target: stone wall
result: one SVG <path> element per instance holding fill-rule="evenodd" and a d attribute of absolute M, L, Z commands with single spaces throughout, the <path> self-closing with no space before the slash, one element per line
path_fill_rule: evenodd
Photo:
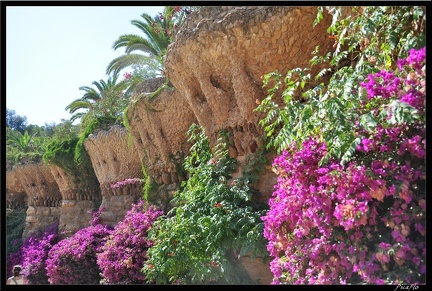
<path fill-rule="evenodd" d="M 59 223 L 61 212 L 61 207 L 51 206 L 53 207 L 45 206 L 28 206 L 26 214 L 26 225 L 23 234 L 23 238 L 27 238 L 31 233 L 39 231 L 44 230 L 48 227 Z"/>
<path fill-rule="evenodd" d="M 326 30 L 331 21 L 331 15 L 326 15 L 319 25 L 313 28 L 312 24 L 317 14 L 317 6 L 205 6 L 197 12 L 191 13 L 182 25 L 173 42 L 169 47 L 165 64 L 169 79 L 183 100 L 193 112 L 198 123 L 204 127 L 212 145 L 216 143 L 219 130 L 223 129 L 228 130 L 232 139 L 230 155 L 238 160 L 241 166 L 251 155 L 263 149 L 262 137 L 264 133 L 258 122 L 263 118 L 262 113 L 254 112 L 258 102 L 267 96 L 267 89 L 262 87 L 262 79 L 265 74 L 276 70 L 282 73 L 297 67 L 309 67 L 309 61 L 316 46 L 320 45 L 320 52 L 326 52 L 332 49 L 333 42 L 329 39 Z M 263 196 L 264 200 L 271 196 L 275 175 L 269 170 L 261 175 L 260 181 L 256 186 Z M 266 157 L 270 163 L 274 155 L 270 153 Z M 321 67 L 316 67 L 311 73 L 315 72 Z"/>
<path fill-rule="evenodd" d="M 186 155 L 190 146 L 187 141 L 187 137 L 186 133 L 191 124 L 196 122 L 195 116 L 185 101 L 177 90 L 167 89 L 150 99 L 143 95 L 128 110 L 128 120 L 135 147 L 145 167 L 148 174 L 154 179 L 157 184 L 166 184 L 177 183 L 182 179 L 178 170 L 179 164 L 181 167 L 182 157 Z"/>
<path fill-rule="evenodd" d="M 309 66 L 312 51 L 320 44 L 320 52 L 328 51 L 333 43 L 328 38 L 326 29 L 332 18 L 326 17 L 317 27 L 311 27 L 317 13 L 317 8 L 313 6 L 303 6 L 299 7 L 283 6 L 209 6 L 203 8 L 197 13 L 191 13 L 175 37 L 175 42 L 170 45 L 166 60 L 166 71 L 171 82 L 192 109 L 199 123 L 205 127 L 207 133 L 212 139 L 212 145 L 216 140 L 217 132 L 221 129 L 230 129 L 233 134 L 234 145 L 238 155 L 245 155 L 255 152 L 260 144 L 259 139 L 263 132 L 257 122 L 262 116 L 253 111 L 257 107 L 256 100 L 262 100 L 266 95 L 266 90 L 262 88 L 262 76 L 277 69 L 281 74 L 292 68 Z"/>

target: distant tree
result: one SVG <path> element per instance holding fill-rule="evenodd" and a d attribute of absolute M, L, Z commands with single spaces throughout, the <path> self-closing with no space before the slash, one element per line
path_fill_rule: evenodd
<path fill-rule="evenodd" d="M 57 125 L 56 123 L 45 123 L 42 127 L 44 131 L 46 136 L 52 136 L 54 134 L 55 130 L 55 129 Z M 66 120 L 62 120 L 63 123 Z"/>
<path fill-rule="evenodd" d="M 27 117 L 23 116 L 20 116 L 16 114 L 15 110 L 7 109 L 6 110 L 6 126 L 18 131 L 23 135 L 26 128 L 27 122 Z"/>
<path fill-rule="evenodd" d="M 69 120 L 62 119 L 60 124 L 54 126 L 52 130 L 53 130 L 52 138 L 54 139 L 61 140 L 65 140 L 71 138 L 76 137 L 78 133 L 78 126 L 73 124 L 73 122 Z"/>
<path fill-rule="evenodd" d="M 27 125 L 25 128 L 25 131 L 29 131 L 27 132 L 31 135 L 36 135 L 42 137 L 49 137 L 53 135 L 54 133 L 54 129 L 56 126 L 56 124 L 54 123 L 49 123 L 51 124 L 45 123 L 45 125 L 41 126 L 34 124 Z"/>

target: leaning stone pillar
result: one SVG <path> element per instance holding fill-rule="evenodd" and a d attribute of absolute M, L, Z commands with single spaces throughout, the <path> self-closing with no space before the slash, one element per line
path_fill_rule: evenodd
<path fill-rule="evenodd" d="M 32 232 L 45 230 L 47 227 L 59 222 L 62 198 L 57 184 L 50 170 L 50 167 L 44 164 L 41 163 L 37 164 L 26 164 L 15 167 L 16 174 L 19 179 L 24 190 L 27 194 L 27 201 L 28 205 L 25 229 L 23 233 L 24 238 L 28 237 Z"/>
<path fill-rule="evenodd" d="M 92 219 L 92 212 L 99 208 L 101 201 L 101 197 L 99 185 L 95 176 L 93 180 L 89 172 L 92 172 L 94 177 L 93 169 L 82 169 L 75 175 L 74 175 L 57 166 L 53 165 L 50 168 L 53 176 L 58 185 L 62 198 L 62 202 L 59 223 L 59 233 L 61 237 L 69 237 L 81 229 L 89 226 Z"/>
<path fill-rule="evenodd" d="M 6 173 L 6 208 L 15 210 L 25 208 L 27 208 L 27 195 L 21 183 L 21 179 L 15 170 L 11 170 Z"/>
<path fill-rule="evenodd" d="M 166 210 L 174 192 L 179 188 L 181 181 L 186 179 L 185 173 L 181 170 L 184 158 L 188 153 L 191 144 L 188 141 L 187 132 L 192 123 L 197 123 L 196 117 L 184 99 L 176 89 L 170 88 L 161 91 L 157 96 L 150 98 L 149 95 L 154 88 L 146 80 L 134 91 L 134 105 L 128 108 L 127 116 L 134 144 L 140 158 L 142 160 L 148 174 L 157 186 L 157 190 L 151 193 L 148 198 L 150 203 Z"/>
<path fill-rule="evenodd" d="M 132 204 L 137 202 L 143 195 L 142 189 L 143 183 L 125 183 L 125 187 L 115 188 L 110 187 L 115 183 L 129 179 L 143 179 L 143 175 L 141 167 L 141 161 L 137 153 L 133 144 L 129 139 L 127 129 L 118 125 L 114 125 L 107 131 L 100 131 L 96 134 L 90 134 L 84 145 L 89 155 L 97 178 L 101 189 L 102 201 L 100 207 L 102 211 L 100 217 L 100 223 L 113 226 L 123 219 L 127 211 L 131 209 Z"/>

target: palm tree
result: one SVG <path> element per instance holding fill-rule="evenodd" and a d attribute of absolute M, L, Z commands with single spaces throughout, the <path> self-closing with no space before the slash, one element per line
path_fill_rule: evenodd
<path fill-rule="evenodd" d="M 125 81 L 117 82 L 119 76 L 118 72 L 114 72 L 114 74 L 110 75 L 107 81 L 102 80 L 102 78 L 99 82 L 95 81 L 91 83 L 96 87 L 96 89 L 92 87 L 88 86 L 83 86 L 79 87 L 79 90 L 85 91 L 84 95 L 80 98 L 73 101 L 68 105 L 66 106 L 65 110 L 69 111 L 70 114 L 73 114 L 70 119 L 72 122 L 83 117 L 92 111 L 99 111 L 96 113 L 111 111 L 115 108 L 103 108 L 103 104 L 99 105 L 103 99 L 112 99 L 116 98 L 121 99 L 125 99 L 126 96 L 121 96 L 123 92 L 127 87 L 127 83 Z M 82 112 L 76 112 L 81 109 L 86 110 Z"/>
<path fill-rule="evenodd" d="M 193 11 L 198 10 L 201 6 L 166 6 L 163 12 L 153 18 L 148 14 L 144 12 L 141 16 L 144 21 L 140 20 L 133 20 L 130 22 L 144 33 L 144 37 L 133 34 L 128 34 L 120 36 L 117 41 L 114 42 L 113 46 L 114 50 L 125 46 L 125 55 L 116 58 L 110 62 L 107 68 L 107 74 L 115 71 L 117 72 L 129 66 L 142 64 L 148 62 L 148 56 L 153 57 L 159 64 L 158 71 L 163 74 L 164 66 L 164 57 L 166 53 L 168 45 L 173 41 L 175 33 L 178 27 L 183 21 L 185 17 Z M 145 54 L 131 53 L 139 50 Z"/>
<path fill-rule="evenodd" d="M 173 17 L 165 17 L 161 14 L 153 18 L 148 13 L 143 13 L 141 16 L 144 21 L 138 20 L 133 20 L 130 22 L 144 33 L 145 37 L 133 34 L 128 34 L 122 35 L 114 42 L 113 46 L 114 50 L 125 46 L 125 55 L 116 58 L 110 62 L 107 68 L 107 74 L 114 72 L 118 72 L 125 68 L 135 64 L 139 64 L 145 61 L 145 54 L 132 53 L 132 52 L 139 51 L 143 52 L 156 59 L 160 65 L 159 70 L 163 72 L 163 57 L 171 40 L 170 37 L 166 32 L 173 28 Z"/>

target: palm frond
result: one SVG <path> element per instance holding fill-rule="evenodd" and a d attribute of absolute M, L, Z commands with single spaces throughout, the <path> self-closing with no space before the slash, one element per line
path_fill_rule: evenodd
<path fill-rule="evenodd" d="M 128 44 L 131 38 L 132 39 L 140 37 L 134 34 L 124 34 L 126 35 L 121 35 L 114 43 L 112 47 L 115 50 L 122 47 L 127 47 Z"/>
<path fill-rule="evenodd" d="M 76 112 L 77 110 L 82 109 L 89 109 L 92 107 L 92 103 L 83 99 L 78 99 L 68 104 L 70 105 L 66 106 L 65 110 L 68 110 L 71 114 Z"/>
<path fill-rule="evenodd" d="M 145 61 L 145 55 L 135 54 L 127 54 L 118 57 L 111 61 L 108 66 L 106 72 L 107 70 L 107 74 L 114 73 L 118 73 L 123 69 L 132 65 L 140 63 L 144 61 Z"/>

